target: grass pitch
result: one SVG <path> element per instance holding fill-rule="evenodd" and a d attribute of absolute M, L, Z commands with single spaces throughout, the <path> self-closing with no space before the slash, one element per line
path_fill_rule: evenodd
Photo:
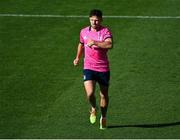
<path fill-rule="evenodd" d="M 112 31 L 114 38 L 114 48 L 109 51 L 109 56 L 111 67 L 110 103 L 108 113 L 108 129 L 104 131 L 99 130 L 99 126 L 98 122 L 92 126 L 89 122 L 89 107 L 83 90 L 82 69 L 82 63 L 77 67 L 73 67 L 72 62 L 76 53 L 76 48 L 79 41 L 79 30 L 90 23 L 87 18 L 70 18 L 4 17 L 0 16 L 0 20 L 0 126 L 0 138 L 88 138 L 99 138 L 103 139 L 108 138 L 179 138 L 180 122 L 180 60 L 180 19 L 122 19 L 124 18 L 111 19 L 105 18 L 103 24 L 109 27 Z M 150 16 L 180 16 L 180 0 L 149 0 L 145 1 L 141 0 L 100 0 L 96 2 L 88 0 L 84 1 L 80 0 L 72 1 L 51 1 L 47 0 L 27 1 L 22 0 L 18 1 L 7 0 L 0 2 L 0 14 L 43 14 L 66 15 L 87 15 L 92 8 L 99 8 L 103 10 L 104 15 L 127 15 L 131 16 L 135 15 Z M 98 98 L 98 88 L 96 94 Z"/>

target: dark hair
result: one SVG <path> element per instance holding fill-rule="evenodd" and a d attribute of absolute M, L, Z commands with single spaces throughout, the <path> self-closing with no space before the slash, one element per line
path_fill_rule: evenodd
<path fill-rule="evenodd" d="M 102 11 L 97 9 L 94 9 L 90 11 L 89 17 L 96 16 L 100 18 L 102 18 Z"/>

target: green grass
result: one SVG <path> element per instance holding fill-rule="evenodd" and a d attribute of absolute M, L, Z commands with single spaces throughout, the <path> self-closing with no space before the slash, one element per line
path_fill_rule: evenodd
<path fill-rule="evenodd" d="M 180 69 L 180 32 L 180 19 L 104 19 L 103 24 L 111 28 L 114 38 L 114 48 L 109 51 L 109 55 L 111 67 L 110 103 L 108 113 L 108 124 L 109 128 L 105 131 L 100 131 L 98 122 L 93 126 L 89 125 L 88 114 L 89 107 L 84 93 L 82 77 L 82 63 L 77 67 L 73 67 L 72 62 L 76 53 L 76 49 L 79 39 L 79 32 L 81 28 L 89 24 L 87 19 L 48 18 L 16 17 L 0 17 L 0 123 L 0 138 L 103 138 L 180 138 L 179 130 L 180 130 Z M 0 2 L 0 14 L 6 13 L 23 14 L 54 14 L 77 15 L 86 15 L 91 8 L 101 8 L 105 15 L 138 15 L 179 16 L 180 1 L 176 0 L 133 0 L 113 0 L 85 1 L 79 0 L 73 1 L 69 0 L 66 2 L 56 0 L 52 1 L 47 0 L 27 1 L 20 0 L 16 1 L 8 0 Z M 97 89 L 97 98 L 99 99 Z"/>

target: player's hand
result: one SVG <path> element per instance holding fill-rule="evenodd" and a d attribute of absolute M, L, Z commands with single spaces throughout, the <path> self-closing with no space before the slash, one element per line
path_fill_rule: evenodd
<path fill-rule="evenodd" d="M 77 66 L 79 62 L 79 59 L 77 57 L 76 60 L 75 58 L 73 62 L 74 66 Z"/>
<path fill-rule="evenodd" d="M 95 41 L 91 39 L 90 38 L 87 42 L 88 47 L 92 47 L 94 45 Z"/>

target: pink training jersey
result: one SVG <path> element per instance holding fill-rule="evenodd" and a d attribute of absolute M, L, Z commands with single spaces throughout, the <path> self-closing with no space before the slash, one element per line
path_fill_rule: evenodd
<path fill-rule="evenodd" d="M 101 26 L 101 28 L 97 31 L 92 31 L 90 26 L 87 27 L 82 29 L 80 33 L 80 43 L 84 44 L 84 54 L 85 52 L 84 61 L 84 69 L 88 69 L 100 72 L 106 72 L 110 70 L 109 67 L 109 63 L 107 54 L 108 50 L 109 49 L 106 49 L 100 48 L 96 46 L 88 47 L 87 43 L 88 39 L 91 39 L 97 41 L 103 41 L 108 38 L 112 38 L 112 35 L 108 28 Z"/>

